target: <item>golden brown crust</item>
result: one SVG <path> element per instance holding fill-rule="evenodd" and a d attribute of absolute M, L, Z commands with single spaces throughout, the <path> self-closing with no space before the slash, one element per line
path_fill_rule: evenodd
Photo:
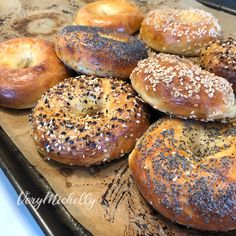
<path fill-rule="evenodd" d="M 104 161 L 109 161 L 113 159 L 119 158 L 123 155 L 128 153 L 133 149 L 137 139 L 145 132 L 149 125 L 148 114 L 142 102 L 130 85 L 121 80 L 111 80 L 108 78 L 98 78 L 86 76 L 75 77 L 64 81 L 55 86 L 51 89 L 40 99 L 33 112 L 31 121 L 32 135 L 39 151 L 45 156 L 62 163 L 73 165 L 87 165 L 98 164 Z"/>
<path fill-rule="evenodd" d="M 200 54 L 200 50 L 203 45 L 207 43 L 211 40 L 217 38 L 221 35 L 221 28 L 216 18 L 211 14 L 202 10 L 196 9 L 187 9 L 183 10 L 179 9 L 158 9 L 150 12 L 145 18 L 142 23 L 140 31 L 140 35 L 142 40 L 149 46 L 157 51 L 175 54 L 191 56 L 196 56 Z"/>
<path fill-rule="evenodd" d="M 198 119 L 206 121 L 223 119 L 226 118 L 234 118 L 236 114 L 235 97 L 230 83 L 225 79 L 203 70 L 199 66 L 195 65 L 189 60 L 173 55 L 161 53 L 139 62 L 137 66 L 133 71 L 130 77 L 133 88 L 139 93 L 142 98 L 156 109 L 169 114 L 184 118 Z"/>
<path fill-rule="evenodd" d="M 66 26 L 59 34 L 56 41 L 56 53 L 61 60 L 70 67 L 80 73 L 90 75 L 95 75 L 101 77 L 115 77 L 124 79 L 128 79 L 130 74 L 138 62 L 138 61 L 147 57 L 147 50 L 142 42 L 134 37 L 129 35 L 101 28 L 81 26 Z"/>
<path fill-rule="evenodd" d="M 236 121 L 227 124 L 213 123 L 203 123 L 195 121 L 166 118 L 160 120 L 151 126 L 137 143 L 135 148 L 129 157 L 129 166 L 134 179 L 140 191 L 145 199 L 159 212 L 171 220 L 181 224 L 201 230 L 218 231 L 228 231 L 236 228 Z"/>
<path fill-rule="evenodd" d="M 201 63 L 202 67 L 211 72 L 228 80 L 232 85 L 235 92 L 236 90 L 236 40 L 232 38 L 227 38 L 229 39 L 218 40 L 214 42 L 210 42 L 206 47 L 202 49 L 201 54 Z"/>
<path fill-rule="evenodd" d="M 100 27 L 115 30 L 126 33 L 131 34 L 135 33 L 140 27 L 141 23 L 143 19 L 143 15 L 139 9 L 139 8 L 130 2 L 122 0 L 100 0 L 102 1 L 97 1 L 86 5 L 78 11 L 74 20 L 73 25 L 77 25 Z"/>
<path fill-rule="evenodd" d="M 54 45 L 50 42 L 42 39 L 28 38 L 17 38 L 0 43 L 0 105 L 6 107 L 21 109 L 26 108 L 30 108 L 34 106 L 38 100 L 46 90 L 65 78 L 69 76 L 69 73 L 61 62 L 57 57 L 54 49 Z"/>

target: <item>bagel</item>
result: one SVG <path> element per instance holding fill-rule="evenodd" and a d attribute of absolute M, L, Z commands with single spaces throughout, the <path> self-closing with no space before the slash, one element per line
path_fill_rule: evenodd
<path fill-rule="evenodd" d="M 211 72 L 217 75 L 226 78 L 231 84 L 232 82 L 233 89 L 236 93 L 236 40 L 232 38 L 227 38 L 229 39 L 218 40 L 214 42 L 209 43 L 206 47 L 202 49 L 201 54 L 201 63 L 202 67 Z"/>
<path fill-rule="evenodd" d="M 124 32 L 130 34 L 135 33 L 140 27 L 141 23 L 143 19 L 143 15 L 139 9 L 139 8 L 130 2 L 126 1 L 118 0 L 103 0 L 99 1 L 96 1 L 92 3 L 86 5 L 78 11 L 73 22 L 73 25 L 77 25 L 90 26 L 106 28 L 119 31 L 120 32 Z"/>
<path fill-rule="evenodd" d="M 226 79 L 217 76 L 209 72 L 203 70 L 198 66 L 193 64 L 190 60 L 178 57 L 178 56 L 161 53 L 139 62 L 137 66 L 133 71 L 130 77 L 132 86 L 144 100 L 156 109 L 171 115 L 183 118 L 188 118 L 206 121 L 219 120 L 227 118 L 234 118 L 236 114 L 236 109 L 234 93 L 230 84 Z"/>
<path fill-rule="evenodd" d="M 128 79 L 130 74 L 138 62 L 138 61 L 147 57 L 147 50 L 142 42 L 134 37 L 121 33 L 100 28 L 81 26 L 66 26 L 59 34 L 56 41 L 56 52 L 58 56 L 64 63 L 77 72 L 88 75 L 95 75 L 101 77 L 117 77 L 123 79 Z"/>
<path fill-rule="evenodd" d="M 118 158 L 125 154 L 130 152 L 134 148 L 136 141 L 149 126 L 148 114 L 143 103 L 129 84 L 121 80 L 111 80 L 108 78 L 101 78 L 83 76 L 67 79 L 50 89 L 38 102 L 31 116 L 30 120 L 32 131 L 32 136 L 36 144 L 38 151 L 44 156 L 64 164 L 86 166 L 96 164 Z"/>
<path fill-rule="evenodd" d="M 217 123 L 203 123 L 198 121 L 169 118 L 163 118 L 153 124 L 138 141 L 135 148 L 129 156 L 129 166 L 133 177 L 142 195 L 156 210 L 169 219 L 178 223 L 201 230 L 214 231 L 228 231 L 236 228 L 236 125 L 236 121 L 227 124 Z"/>
<path fill-rule="evenodd" d="M 68 71 L 57 57 L 54 49 L 54 45 L 50 42 L 42 39 L 30 38 L 14 38 L 16 39 L 11 39 L 4 42 L 0 43 L 0 106 L 19 109 L 30 108 L 34 106 L 38 100 L 46 90 L 65 78 L 69 76 Z"/>
<path fill-rule="evenodd" d="M 175 54 L 190 56 L 198 56 L 200 53 L 201 47 L 210 41 L 217 38 L 221 35 L 221 28 L 216 18 L 211 14 L 202 10 L 196 9 L 160 9 L 149 12 L 141 24 L 140 33 L 141 39 L 149 46 L 157 51 Z"/>

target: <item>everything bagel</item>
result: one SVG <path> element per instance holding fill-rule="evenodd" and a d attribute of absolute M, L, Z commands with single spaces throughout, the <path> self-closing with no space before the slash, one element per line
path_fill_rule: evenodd
<path fill-rule="evenodd" d="M 84 76 L 68 79 L 51 88 L 38 102 L 31 117 L 32 136 L 37 146 L 39 152 L 45 156 L 61 163 L 72 165 L 89 165 L 96 164 L 118 158 L 125 154 L 130 152 L 134 147 L 136 141 L 149 126 L 148 114 L 142 102 L 130 85 L 121 80 L 113 80 L 106 78 L 100 78 Z"/>

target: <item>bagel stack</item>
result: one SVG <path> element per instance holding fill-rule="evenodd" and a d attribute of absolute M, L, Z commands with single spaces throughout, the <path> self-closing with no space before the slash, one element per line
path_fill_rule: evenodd
<path fill-rule="evenodd" d="M 235 74 L 234 70 L 235 44 L 233 39 L 223 40 L 217 40 L 221 34 L 221 28 L 218 22 L 212 15 L 200 10 L 193 9 L 187 10 L 161 9 L 149 12 L 142 23 L 140 33 L 141 39 L 150 47 L 161 53 L 152 55 L 148 58 L 140 61 L 130 76 L 132 86 L 146 103 L 167 115 L 154 123 L 149 128 L 137 142 L 135 148 L 129 156 L 129 167 L 135 182 L 141 194 L 152 207 L 169 219 L 180 224 L 200 230 L 215 231 L 227 231 L 236 229 L 236 180 L 235 176 L 236 168 L 236 105 L 234 91 Z M 188 59 L 177 55 L 197 56 L 201 54 L 201 66 L 209 71 L 206 71 Z"/>
<path fill-rule="evenodd" d="M 58 34 L 55 40 L 55 51 L 59 59 L 68 67 L 81 75 L 74 78 L 69 78 L 51 88 L 39 99 L 31 115 L 30 120 L 32 135 L 38 150 L 43 156 L 61 163 L 70 165 L 89 166 L 119 158 L 131 152 L 137 140 L 149 126 L 149 114 L 143 102 L 129 83 L 122 81 L 129 79 L 130 74 L 139 61 L 148 57 L 147 50 L 143 42 L 131 35 L 139 29 L 143 15 L 134 4 L 126 1 L 110 1 L 102 0 L 87 5 L 79 10 L 73 24 L 65 27 Z M 106 12 L 113 10 L 109 16 Z"/>
<path fill-rule="evenodd" d="M 236 170 L 236 111 L 235 98 L 231 84 L 225 79 L 203 70 L 189 60 L 173 55 L 161 53 L 147 59 L 140 61 L 131 74 L 131 84 L 141 97 L 154 108 L 172 116 L 163 118 L 154 123 L 137 142 L 135 148 L 129 156 L 129 167 L 139 190 L 148 203 L 163 215 L 175 222 L 201 230 L 214 231 L 227 231 L 236 229 L 236 180 L 235 176 Z"/>

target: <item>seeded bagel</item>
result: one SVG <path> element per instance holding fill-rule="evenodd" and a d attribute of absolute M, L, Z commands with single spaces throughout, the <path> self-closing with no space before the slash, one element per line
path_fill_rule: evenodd
<path fill-rule="evenodd" d="M 201 230 L 214 231 L 227 231 L 236 229 L 236 125 L 235 121 L 225 124 L 212 122 L 208 123 L 190 120 L 185 120 L 170 118 L 163 118 L 152 125 L 137 143 L 135 148 L 129 156 L 129 166 L 133 177 L 143 197 L 159 212 L 171 220 L 178 223 Z"/>
<path fill-rule="evenodd" d="M 161 53 L 154 56 L 140 61 L 137 66 L 133 71 L 130 77 L 133 88 L 135 89 L 144 100 L 156 109 L 171 115 L 187 119 L 187 118 L 200 120 L 204 121 L 223 120 L 226 118 L 235 118 L 236 114 L 236 110 L 235 97 L 230 83 L 225 79 L 207 71 L 203 70 L 188 59 L 181 58 L 175 55 Z"/>
<path fill-rule="evenodd" d="M 131 152 L 135 145 L 136 139 L 140 137 L 149 125 L 148 113 L 143 103 L 129 84 L 121 80 L 112 80 L 108 78 L 98 78 L 83 75 L 83 76 L 68 79 L 50 89 L 38 102 L 31 116 L 31 120 L 32 136 L 36 144 L 38 151 L 44 156 L 64 164 L 85 166 L 97 164 L 119 158 L 125 154 Z"/>
<path fill-rule="evenodd" d="M 88 75 L 95 75 L 101 77 L 115 77 L 123 79 L 129 79 L 129 75 L 137 64 L 139 60 L 143 59 L 147 57 L 147 51 L 143 43 L 135 37 L 122 33 L 102 28 L 81 26 L 67 26 L 59 33 L 56 42 L 56 52 L 59 58 L 68 66 L 80 73 Z"/>
<path fill-rule="evenodd" d="M 217 19 L 211 14 L 203 10 L 190 8 L 190 9 L 169 9 L 159 9 L 150 11 L 144 19 L 141 25 L 140 32 L 141 39 L 149 46 L 157 51 L 175 54 L 190 56 L 199 56 L 201 48 L 212 40 L 219 38 L 221 35 L 221 27 L 219 24 Z"/>
<path fill-rule="evenodd" d="M 219 40 L 209 43 L 206 47 L 202 49 L 201 54 L 201 63 L 202 67 L 211 72 L 228 80 L 232 84 L 234 92 L 236 91 L 236 40 L 232 38 L 228 38 L 228 39 Z"/>

